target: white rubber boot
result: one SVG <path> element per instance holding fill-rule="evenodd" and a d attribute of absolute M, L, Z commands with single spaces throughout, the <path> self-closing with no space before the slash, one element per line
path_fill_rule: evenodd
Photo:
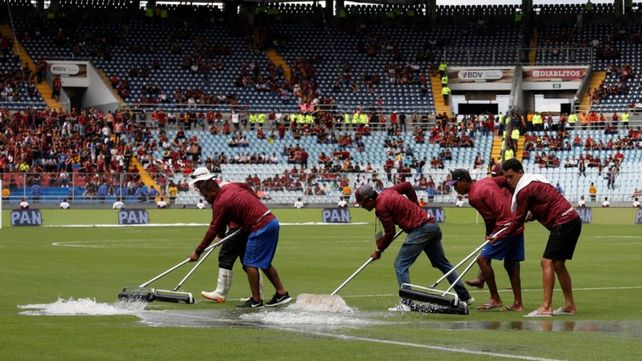
<path fill-rule="evenodd" d="M 224 303 L 230 288 L 231 288 L 233 271 L 219 267 L 219 271 L 216 290 L 212 291 L 201 291 L 201 295 L 205 298 L 216 302 L 217 303 Z"/>

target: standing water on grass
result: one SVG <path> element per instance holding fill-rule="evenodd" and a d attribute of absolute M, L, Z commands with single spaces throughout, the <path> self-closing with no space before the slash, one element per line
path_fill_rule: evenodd
<path fill-rule="evenodd" d="M 83 298 L 76 300 L 72 298 L 67 300 L 59 298 L 56 302 L 48 304 L 39 304 L 19 305 L 18 308 L 25 310 L 19 313 L 23 315 L 50 316 L 65 316 L 84 315 L 97 316 L 120 315 L 134 315 L 144 310 L 146 302 L 130 302 L 120 301 L 112 303 L 97 303 L 95 299 Z"/>

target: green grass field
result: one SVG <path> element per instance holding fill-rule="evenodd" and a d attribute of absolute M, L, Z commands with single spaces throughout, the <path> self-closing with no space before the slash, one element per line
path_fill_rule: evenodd
<path fill-rule="evenodd" d="M 525 319 L 521 313 L 472 311 L 468 316 L 407 313 L 393 314 L 385 310 L 399 301 L 392 264 L 402 238 L 344 288 L 340 293 L 349 305 L 358 309 L 354 317 L 378 322 L 360 327 L 248 326 L 233 300 L 222 305 L 205 302 L 183 305 L 154 302 L 146 308 L 178 321 L 176 326 L 151 327 L 133 316 L 20 316 L 18 305 L 54 303 L 58 298 L 93 298 L 99 303 L 114 303 L 121 287 L 139 284 L 188 256 L 205 232 L 206 227 L 96 228 L 11 228 L 6 210 L 0 235 L 0 271 L 3 289 L 0 304 L 0 359 L 7 360 L 399 360 L 435 359 L 450 360 L 530 359 L 535 360 L 640 360 L 638 348 L 642 340 L 642 282 L 638 270 L 642 253 L 642 225 L 634 225 L 633 209 L 595 209 L 592 224 L 585 225 L 573 261 L 569 262 L 579 314 L 544 320 Z M 290 294 L 330 293 L 368 258 L 373 246 L 373 213 L 352 209 L 353 221 L 369 225 L 339 226 L 283 226 L 275 263 Z M 442 226 L 446 254 L 453 264 L 481 243 L 483 230 L 472 209 L 446 209 L 447 220 Z M 538 224 L 529 224 L 526 233 L 526 260 L 521 267 L 526 309 L 533 310 L 541 301 L 541 276 L 539 261 L 548 233 Z M 93 224 L 116 223 L 116 213 L 108 210 L 44 210 L 44 224 Z M 215 252 L 182 288 L 199 298 L 200 290 L 214 288 L 218 266 Z M 151 210 L 151 223 L 209 222 L 210 212 L 190 210 Z M 320 222 L 320 209 L 298 210 L 274 210 L 281 222 Z M 440 276 L 422 255 L 410 271 L 414 283 L 429 285 Z M 247 281 L 237 264 L 231 299 L 248 295 Z M 505 273 L 497 261 L 495 268 L 506 306 L 513 300 Z M 186 272 L 187 268 L 159 281 L 158 286 L 171 289 Z M 224 325 L 214 322 L 221 315 L 242 320 Z M 487 299 L 487 290 L 472 291 L 480 304 Z M 271 312 L 274 317 L 287 316 L 286 309 L 247 312 Z M 555 289 L 556 306 L 561 304 L 561 290 Z M 265 293 L 274 293 L 268 285 Z"/>

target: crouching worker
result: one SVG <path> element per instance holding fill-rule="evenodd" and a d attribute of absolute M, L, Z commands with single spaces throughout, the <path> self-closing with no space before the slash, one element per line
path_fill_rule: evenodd
<path fill-rule="evenodd" d="M 399 286 L 405 283 L 410 284 L 409 269 L 421 253 L 425 252 L 433 267 L 438 269 L 445 274 L 453 268 L 451 264 L 447 259 L 441 244 L 442 234 L 440 228 L 433 217 L 418 206 L 417 196 L 412 186 L 408 181 L 385 189 L 379 194 L 369 185 L 365 184 L 359 187 L 355 194 L 357 202 L 360 206 L 368 211 L 375 209 L 375 214 L 382 224 L 385 233 L 376 240 L 376 247 L 370 256 L 377 261 L 393 240 L 395 235 L 395 226 L 397 225 L 408 234 L 397 255 L 394 265 Z M 474 300 L 460 280 L 454 285 L 455 293 L 468 305 L 472 304 Z M 411 311 L 413 303 L 409 300 L 403 299 L 399 305 L 389 308 L 389 311 Z M 447 278 L 451 284 L 459 277 L 456 271 L 452 271 Z"/>
<path fill-rule="evenodd" d="M 263 271 L 274 287 L 276 292 L 272 299 L 264 305 L 270 307 L 288 303 L 292 300 L 281 282 L 277 270 L 272 264 L 278 242 L 279 228 L 279 222 L 258 198 L 248 185 L 240 183 L 231 183 L 223 187 L 219 187 L 218 183 L 212 178 L 203 177 L 198 187 L 200 193 L 212 206 L 213 214 L 211 223 L 202 241 L 193 252 L 190 257 L 191 261 L 196 261 L 207 246 L 217 237 L 222 238 L 230 221 L 249 233 L 246 248 L 242 262 L 246 271 L 251 291 L 251 298 L 237 306 L 241 308 L 259 308 L 264 306 L 260 291 L 260 281 L 259 269 Z"/>

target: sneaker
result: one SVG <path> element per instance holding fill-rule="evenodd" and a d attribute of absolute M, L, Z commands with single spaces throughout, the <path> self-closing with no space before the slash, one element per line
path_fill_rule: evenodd
<path fill-rule="evenodd" d="M 403 303 L 401 303 L 396 306 L 388 308 L 388 311 L 395 312 L 408 312 L 412 311 L 411 307 Z"/>
<path fill-rule="evenodd" d="M 219 294 L 218 292 L 214 291 L 208 292 L 210 291 L 201 291 L 201 295 L 205 298 L 209 300 L 213 301 L 217 303 L 224 303 L 225 301 L 225 297 Z"/>
<path fill-rule="evenodd" d="M 472 297 L 468 298 L 465 302 L 467 306 L 470 306 L 476 301 L 474 297 L 470 296 Z"/>
<path fill-rule="evenodd" d="M 249 308 L 254 309 L 259 308 L 263 308 L 264 305 L 262 301 L 255 302 L 252 298 L 251 298 L 246 301 L 236 306 L 238 308 Z"/>
<path fill-rule="evenodd" d="M 281 294 L 275 293 L 271 300 L 266 303 L 267 308 L 268 307 L 272 307 L 281 305 L 286 304 L 292 301 L 292 299 L 288 293 L 287 291 L 285 294 Z"/>

